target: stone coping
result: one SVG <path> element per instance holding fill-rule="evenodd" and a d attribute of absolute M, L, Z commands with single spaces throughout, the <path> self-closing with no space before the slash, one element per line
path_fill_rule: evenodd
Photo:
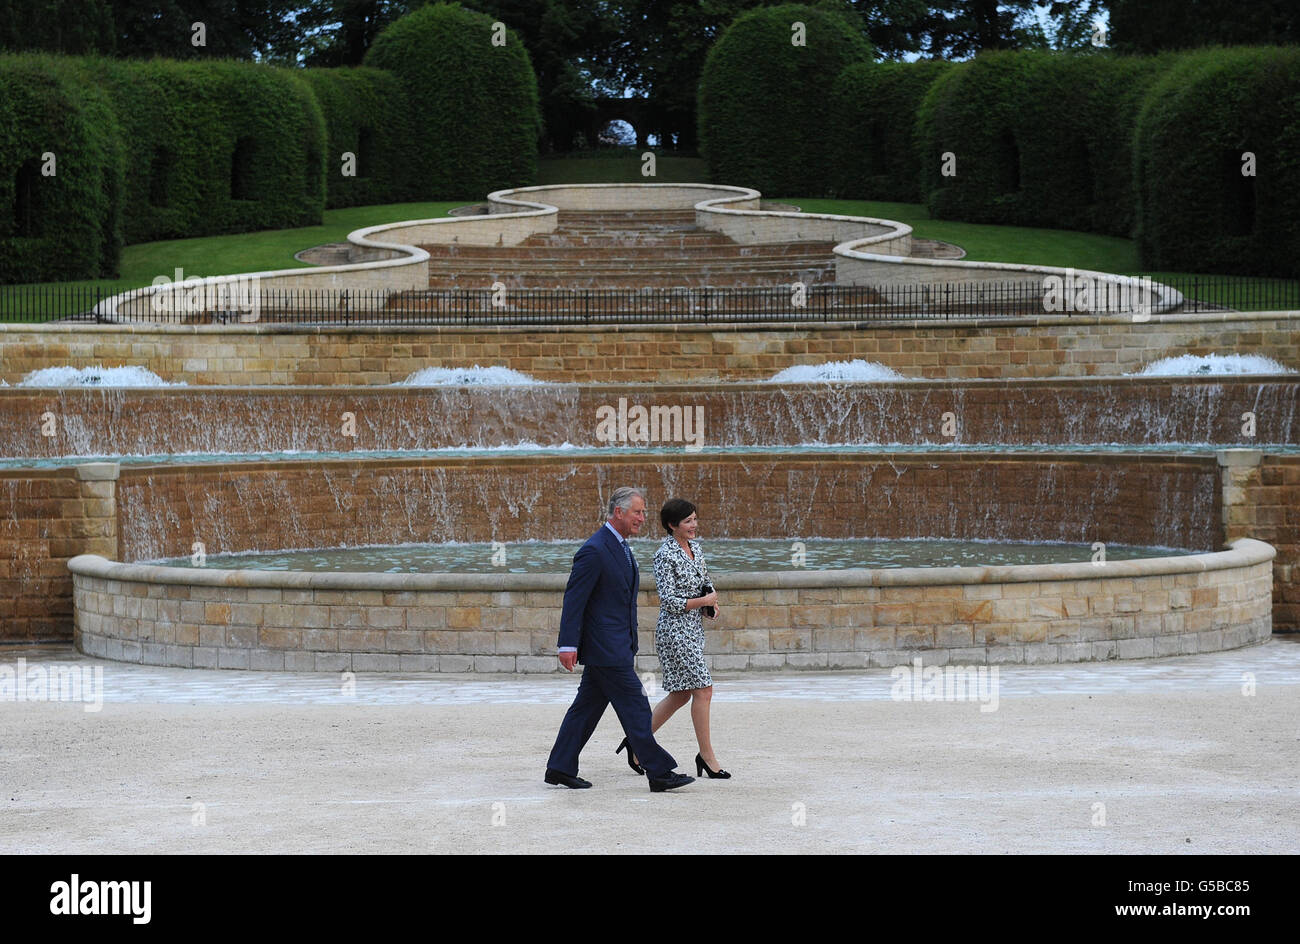
<path fill-rule="evenodd" d="M 1231 543 L 1229 550 L 1180 556 L 1106 562 L 1100 566 L 1091 562 L 977 567 L 921 567 L 782 572 L 743 572 L 718 575 L 718 584 L 726 590 L 825 587 L 947 586 L 973 584 L 1020 583 L 1143 577 L 1224 570 L 1271 562 L 1277 553 L 1271 545 L 1244 537 Z M 88 554 L 70 558 L 67 566 L 71 573 L 88 577 L 140 583 L 265 588 L 410 591 L 421 590 L 509 591 L 540 590 L 563 592 L 568 580 L 568 574 L 400 574 L 341 572 L 319 573 L 189 568 L 115 562 L 98 555 Z M 654 578 L 643 573 L 638 590 L 654 591 Z"/>
<path fill-rule="evenodd" d="M 750 218 L 828 226 L 842 240 L 841 227 L 880 229 L 884 232 L 858 234 L 837 244 L 832 251 L 839 269 L 841 262 L 878 263 L 890 266 L 948 268 L 979 275 L 1002 273 L 1080 277 L 1109 282 L 1130 283 L 1130 278 L 1102 272 L 1023 264 L 910 258 L 911 226 L 879 218 L 757 209 L 762 195 L 755 189 L 723 185 L 658 183 L 652 184 L 556 184 L 501 190 L 488 194 L 489 216 L 454 216 L 374 225 L 353 231 L 346 239 L 359 254 L 379 257 L 340 265 L 274 270 L 218 276 L 139 288 L 110 297 L 95 307 L 100 320 L 117 321 L 119 306 L 168 292 L 181 293 L 196 286 L 241 285 L 255 279 L 254 285 L 279 282 L 301 288 L 370 289 L 389 287 L 405 289 L 427 284 L 429 254 L 418 246 L 380 238 L 387 234 L 400 237 L 399 230 L 448 226 L 466 234 L 480 232 L 485 221 L 538 219 L 538 232 L 553 228 L 560 207 L 552 203 L 524 199 L 524 195 L 542 198 L 571 192 L 597 194 L 627 189 L 637 196 L 662 192 L 665 200 L 630 199 L 630 203 L 668 203 L 670 209 L 693 207 L 706 228 L 727 228 L 720 222 L 727 218 Z M 1182 296 L 1176 290 L 1153 282 L 1153 310 L 1157 313 L 1181 304 Z M 878 246 L 903 250 L 901 254 L 864 252 L 861 247 Z M 686 191 L 679 204 L 666 197 L 672 191 Z M 240 313 L 241 324 L 255 321 L 255 313 Z M 1117 321 L 1133 317 L 1126 311 L 1109 317 Z M 381 270 L 399 270 L 400 274 L 386 277 Z M 709 218 L 719 221 L 719 226 L 709 227 Z M 712 195 L 692 202 L 694 195 Z"/>
<path fill-rule="evenodd" d="M 296 396 L 426 394 L 432 391 L 467 393 L 505 388 L 524 392 L 534 389 L 592 390 L 706 394 L 725 392 L 785 391 L 813 395 L 847 387 L 916 388 L 938 390 L 948 389 L 1014 387 L 1095 387 L 1099 381 L 1118 386 L 1217 386 L 1225 384 L 1300 383 L 1300 373 L 1254 374 L 1158 376 L 1122 375 L 1090 375 L 1086 377 L 976 378 L 928 378 L 906 377 L 888 380 L 846 380 L 778 383 L 759 381 L 640 382 L 542 381 L 532 384 L 415 385 L 399 384 L 359 384 L 303 385 L 281 384 L 235 385 L 190 384 L 179 386 L 90 386 L 48 387 L 20 386 L 0 387 L 0 397 L 41 396 L 71 392 L 102 393 L 121 390 L 136 395 L 182 396 L 188 393 L 222 392 L 244 394 L 275 394 Z"/>
<path fill-rule="evenodd" d="M 1099 271 L 1020 263 L 925 258 L 861 251 L 861 247 L 884 241 L 887 237 L 875 236 L 839 244 L 831 250 L 837 258 L 837 282 L 840 274 L 839 259 L 881 263 L 891 266 L 916 267 L 915 281 L 921 285 L 927 268 L 935 270 L 952 269 L 971 273 L 970 281 L 976 281 L 988 276 L 1009 275 L 1038 276 L 1040 281 L 1049 276 L 1067 276 L 1075 280 L 1084 279 L 1100 283 L 1114 283 L 1122 287 L 1145 288 L 1139 277 L 1125 276 Z M 1182 304 L 1184 300 L 1182 292 L 1151 279 L 1150 284 L 1151 295 L 1150 308 L 1138 321 L 1147 323 L 1155 315 L 1166 313 Z M 1131 309 L 1122 309 L 1125 319 L 1135 320 Z M 952 281 L 951 275 L 933 278 L 934 282 Z"/>
<path fill-rule="evenodd" d="M 646 210 L 682 210 L 712 208 L 719 204 L 761 201 L 761 193 L 755 189 L 738 186 L 702 183 L 570 183 L 548 184 L 498 190 L 489 194 L 487 199 L 494 215 L 501 213 L 496 207 L 520 207 L 551 212 L 562 210 L 585 212 L 632 212 Z M 537 202 L 515 197 L 519 195 L 553 196 L 570 190 L 581 193 L 602 194 L 631 188 L 635 194 L 662 194 L 664 198 L 653 201 L 654 205 L 617 207 L 563 206 L 558 204 Z M 678 201 L 673 201 L 668 195 L 670 191 L 686 191 Z M 751 211 L 775 215 L 786 211 Z M 699 200 L 707 191 L 713 195 Z M 734 210 L 718 210 L 718 212 L 738 212 Z"/>
<path fill-rule="evenodd" d="M 231 454 L 228 460 L 192 463 L 172 462 L 144 462 L 124 464 L 99 458 L 81 462 L 72 456 L 64 465 L 32 468 L 16 467 L 0 468 L 0 479 L 64 478 L 71 469 L 79 480 L 118 480 L 124 472 L 128 475 L 188 474 L 196 469 L 238 469 L 246 471 L 281 469 L 299 466 L 366 469 L 401 468 L 426 465 L 441 467 L 484 464 L 571 465 L 578 458 L 593 459 L 610 466 L 645 463 L 647 456 L 613 452 L 575 456 L 569 452 L 521 453 L 504 456 L 497 450 L 485 450 L 475 455 L 418 454 L 413 456 L 356 456 L 247 459 L 244 454 Z M 779 451 L 745 453 L 733 461 L 727 454 L 706 452 L 663 454 L 676 462 L 717 463 L 775 457 L 787 462 L 829 463 L 909 461 L 931 464 L 962 463 L 977 459 L 989 462 L 1063 463 L 1105 465 L 1123 461 L 1177 463 L 1204 466 L 1247 464 L 1255 454 L 1274 454 L 1269 450 L 1226 447 L 1202 453 L 1135 451 L 1054 452 L 1011 449 L 994 452 L 984 449 L 963 448 L 959 451 L 927 452 L 898 447 L 835 449 L 800 446 L 798 453 Z M 1224 457 L 1244 453 L 1242 460 Z"/>
<path fill-rule="evenodd" d="M 91 323 L 76 322 L 46 323 L 13 322 L 0 324 L 0 333 L 95 334 L 204 334 L 227 335 L 270 334 L 345 335 L 513 334 L 602 333 L 621 335 L 676 333 L 731 333 L 899 330 L 923 329 L 958 332 L 987 327 L 998 328 L 1112 325 L 1133 325 L 1132 315 L 1074 313 L 1070 316 L 1058 315 L 974 318 L 955 320 L 925 319 L 878 321 L 800 321 L 689 323 L 676 322 L 623 324 L 608 323 L 535 325 L 413 325 L 393 324 L 315 325 L 286 323 L 190 324 L 135 322 Z M 1162 324 L 1212 324 L 1279 320 L 1300 321 L 1300 309 L 1242 312 L 1158 312 L 1139 324 L 1154 326 Z M 312 269 L 293 269 L 285 272 L 299 275 Z"/>
<path fill-rule="evenodd" d="M 498 449 L 484 450 L 474 455 L 451 455 L 435 454 L 365 456 L 343 455 L 331 459 L 312 454 L 300 458 L 246 459 L 243 454 L 232 454 L 227 461 L 208 461 L 189 465 L 182 463 L 122 463 L 98 459 L 81 463 L 72 458 L 63 466 L 35 469 L 49 474 L 72 468 L 80 479 L 115 480 L 125 471 L 130 475 L 185 474 L 196 469 L 216 468 L 250 470 L 291 468 L 296 466 L 381 469 L 426 465 L 447 466 L 469 466 L 481 464 L 572 465 L 576 459 L 592 459 L 609 466 L 643 464 L 649 459 L 669 458 L 678 463 L 710 463 L 778 458 L 786 463 L 837 463 L 907 461 L 930 464 L 963 463 L 975 460 L 990 462 L 1066 463 L 1096 465 L 1157 460 L 1166 464 L 1175 463 L 1215 467 L 1231 462 L 1222 458 L 1225 453 L 1269 454 L 1267 449 L 1238 449 L 1230 446 L 1200 453 L 1136 451 L 1049 452 L 1011 448 L 993 452 L 986 449 L 962 448 L 958 451 L 917 451 L 908 447 L 887 446 L 878 449 L 862 446 L 841 449 L 799 446 L 797 454 L 779 447 L 740 454 L 698 452 L 643 455 L 612 452 L 574 454 L 568 450 L 502 455 Z M 0 477 L 31 477 L 24 468 L 0 468 Z"/>

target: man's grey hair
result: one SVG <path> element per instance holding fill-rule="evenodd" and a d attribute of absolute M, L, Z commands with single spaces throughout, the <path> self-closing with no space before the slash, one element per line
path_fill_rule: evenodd
<path fill-rule="evenodd" d="M 616 508 L 626 511 L 629 507 L 633 496 L 640 496 L 644 502 L 646 498 L 644 490 L 636 487 L 625 486 L 615 489 L 611 495 L 608 506 L 608 516 L 613 516 Z"/>

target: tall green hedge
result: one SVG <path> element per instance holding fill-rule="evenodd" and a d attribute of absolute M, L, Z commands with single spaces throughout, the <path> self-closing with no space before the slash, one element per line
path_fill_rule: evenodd
<path fill-rule="evenodd" d="M 0 56 L 0 283 L 115 277 L 122 243 L 123 149 L 112 110 L 106 96 L 90 81 L 82 62 L 49 56 Z"/>
<path fill-rule="evenodd" d="M 851 63 L 870 61 L 875 52 L 850 18 L 818 8 L 789 4 L 755 9 L 736 18 L 710 49 L 700 78 L 698 114 L 700 147 L 713 182 L 756 187 L 769 196 L 819 196 L 832 191 L 831 162 L 827 160 L 828 143 L 840 130 L 829 121 L 828 93 L 836 77 Z M 793 45 L 795 22 L 804 23 L 806 46 Z"/>
<path fill-rule="evenodd" d="M 393 74 L 371 68 L 305 69 L 304 75 L 321 107 L 327 129 L 325 170 L 327 190 L 327 207 L 332 208 L 399 202 L 407 198 L 410 181 L 406 179 L 405 169 L 418 158 L 418 148 L 406 125 L 408 112 L 405 93 L 399 80 Z M 345 166 L 344 154 L 352 155 L 354 167 Z M 345 175 L 345 170 L 354 170 L 354 175 Z"/>
<path fill-rule="evenodd" d="M 125 222 L 128 243 L 318 224 L 324 209 L 325 128 L 319 105 L 301 76 L 289 70 L 236 62 L 189 63 L 155 61 L 102 63 L 102 77 L 114 103 L 131 156 L 127 164 Z"/>
<path fill-rule="evenodd" d="M 1137 120 L 1135 172 L 1141 221 L 1137 240 L 1143 265 L 1154 270 L 1180 270 L 1300 276 L 1300 92 L 1300 49 L 1293 47 L 1242 47 L 1186 53 L 1151 90 Z M 1244 152 L 1254 154 L 1255 177 L 1242 175 Z"/>
<path fill-rule="evenodd" d="M 957 67 L 932 85 L 917 115 L 917 136 L 925 201 L 933 216 L 978 222 L 1084 230 L 1126 236 L 1133 230 L 1135 198 L 1132 189 L 1132 135 L 1141 97 L 1170 62 L 1168 57 L 1141 59 L 1028 51 L 987 53 Z M 956 175 L 944 175 L 944 152 L 955 155 Z"/>
<path fill-rule="evenodd" d="M 420 199 L 474 199 L 496 189 L 534 184 L 536 177 L 537 144 L 541 126 L 536 79 L 528 54 L 518 35 L 507 30 L 504 45 L 493 45 L 493 18 L 452 4 L 439 3 L 421 8 L 389 25 L 377 38 L 366 56 L 365 65 L 393 72 L 405 88 L 409 110 L 411 193 Z"/>
<path fill-rule="evenodd" d="M 952 64 L 941 59 L 910 63 L 890 62 L 860 62 L 851 64 L 839 74 L 832 89 L 829 112 L 834 133 L 826 136 L 831 193 L 839 198 L 918 202 L 922 199 L 920 166 L 914 135 L 914 116 L 929 87 Z"/>
<path fill-rule="evenodd" d="M 1027 225 L 1079 230 L 1131 238 L 1136 226 L 1136 197 L 1133 185 L 1133 144 L 1136 119 L 1146 92 L 1172 62 L 1172 57 L 1116 58 L 1057 54 L 1037 62 L 1028 85 L 1020 89 L 1015 102 L 1018 115 L 1016 129 L 1025 166 L 1020 220 Z"/>
<path fill-rule="evenodd" d="M 936 79 L 927 93 L 916 116 L 917 147 L 924 198 L 930 212 L 934 217 L 1004 224 L 1018 222 L 1020 215 L 1022 164 L 1013 131 L 1016 121 L 1013 103 L 1017 84 L 1027 81 L 1030 57 L 1013 53 L 987 53 L 956 66 Z"/>
<path fill-rule="evenodd" d="M 378 68 L 293 70 L 233 61 L 133 61 L 24 55 L 0 56 L 0 282 L 116 276 L 122 244 L 319 224 L 327 198 L 331 207 L 421 199 L 479 198 L 493 189 L 534 184 L 540 122 L 536 78 L 520 37 L 507 31 L 504 45 L 494 44 L 493 18 L 449 4 L 436 4 L 407 15 L 378 37 L 368 60 Z M 343 152 L 356 156 L 356 176 L 343 176 Z M 40 175 L 45 153 L 53 152 L 57 174 Z"/>

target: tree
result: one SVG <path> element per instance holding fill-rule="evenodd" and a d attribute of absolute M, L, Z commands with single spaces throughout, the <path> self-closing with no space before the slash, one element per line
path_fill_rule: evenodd
<path fill-rule="evenodd" d="M 1115 48 L 1121 52 L 1142 53 L 1195 48 L 1214 45 L 1267 45 L 1300 43 L 1300 7 L 1292 0 L 1251 0 L 1250 4 L 1235 0 L 1111 0 L 1111 31 Z"/>
<path fill-rule="evenodd" d="M 360 64 L 376 38 L 385 27 L 422 4 L 387 0 L 316 0 L 305 4 L 294 17 L 301 59 L 307 66 L 350 66 Z"/>
<path fill-rule="evenodd" d="M 1090 45 L 1092 23 L 1105 6 L 1103 0 L 930 0 L 853 0 L 853 5 L 867 25 L 869 37 L 885 58 L 896 59 L 918 55 L 928 58 L 965 59 L 983 50 L 1030 48 L 1076 48 Z"/>
<path fill-rule="evenodd" d="M 617 41 L 618 23 L 614 17 L 613 5 L 602 0 L 469 0 L 469 5 L 505 24 L 519 35 L 530 56 L 536 73 L 544 126 L 544 149 L 564 150 L 570 147 L 575 133 L 584 126 L 598 88 L 609 81 L 610 75 L 605 63 L 608 49 Z"/>
<path fill-rule="evenodd" d="M 114 46 L 113 16 L 107 0 L 0 0 L 0 51 L 38 51 L 77 55 L 91 53 L 112 54 Z"/>
<path fill-rule="evenodd" d="M 715 40 L 740 15 L 757 7 L 778 5 L 789 0 L 701 0 L 697 2 L 664 2 L 660 0 L 623 0 L 615 5 L 618 38 L 609 50 L 612 82 L 634 94 L 654 99 L 666 115 L 669 128 L 661 129 L 678 134 L 680 147 L 692 151 L 696 145 L 696 109 L 697 89 L 704 62 Z M 849 0 L 816 0 L 807 5 L 846 15 L 857 22 Z"/>
<path fill-rule="evenodd" d="M 175 59 L 203 58 L 208 59 L 232 58 L 245 59 L 283 57 L 296 46 L 297 27 L 295 17 L 301 6 L 290 9 L 272 9 L 260 0 L 112 0 L 114 19 L 116 56 L 131 58 L 150 58 L 156 56 Z M 197 46 L 195 41 L 200 35 L 203 43 Z"/>

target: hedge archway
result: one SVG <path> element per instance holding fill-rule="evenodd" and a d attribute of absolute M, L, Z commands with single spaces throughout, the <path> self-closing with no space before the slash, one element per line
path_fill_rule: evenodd
<path fill-rule="evenodd" d="M 1300 106 L 1300 49 L 1289 47 L 1245 47 L 1199 51 L 1183 56 L 1151 91 L 1137 121 L 1136 172 L 1140 205 L 1139 250 L 1144 266 L 1153 269 L 1300 276 Z"/>
<path fill-rule="evenodd" d="M 831 188 L 834 195 L 842 198 L 916 202 L 921 200 L 920 170 L 914 135 L 915 116 L 922 100 L 934 80 L 952 65 L 945 61 L 923 61 L 912 63 L 853 63 L 841 72 L 834 85 L 831 105 L 836 133 L 830 144 L 830 158 L 833 162 Z"/>
<path fill-rule="evenodd" d="M 154 61 L 101 63 L 101 74 L 121 121 L 123 135 L 138 156 L 127 165 L 125 219 L 128 243 L 318 224 L 324 207 L 324 122 L 313 94 L 299 75 L 290 70 L 233 62 L 192 63 Z"/>
<path fill-rule="evenodd" d="M 418 158 L 415 139 L 407 130 L 408 104 L 402 84 L 394 74 L 372 68 L 307 69 L 304 75 L 320 104 L 327 128 L 326 160 L 327 206 L 331 208 L 397 202 L 407 199 L 409 185 L 405 169 Z"/>
<path fill-rule="evenodd" d="M 6 169 L 0 175 L 0 283 L 115 277 L 122 243 L 122 200 L 123 152 L 115 117 L 109 101 L 86 73 L 81 61 L 48 56 L 0 56 L 0 168 Z"/>

